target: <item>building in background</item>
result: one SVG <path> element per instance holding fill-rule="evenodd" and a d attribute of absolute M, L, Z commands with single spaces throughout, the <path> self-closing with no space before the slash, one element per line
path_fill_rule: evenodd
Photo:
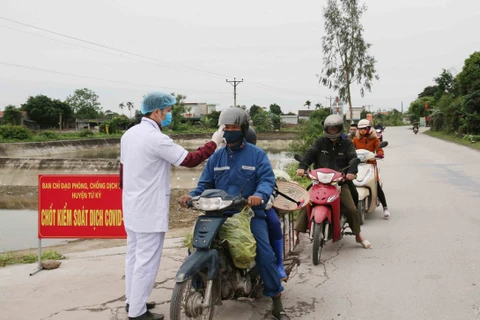
<path fill-rule="evenodd" d="M 185 108 L 185 113 L 182 115 L 184 116 L 186 120 L 194 121 L 199 121 L 205 117 L 205 116 L 214 111 L 216 111 L 216 105 L 214 104 L 200 103 L 196 103 L 192 102 L 194 103 L 185 103 L 183 104 Z"/>

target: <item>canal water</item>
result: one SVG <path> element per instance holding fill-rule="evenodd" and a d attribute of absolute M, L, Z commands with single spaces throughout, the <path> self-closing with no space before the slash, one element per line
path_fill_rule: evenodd
<path fill-rule="evenodd" d="M 37 218 L 38 214 L 36 210 L 0 210 L 0 253 L 8 251 L 35 248 L 38 246 L 37 228 Z M 260 141 L 258 145 L 266 151 L 274 169 L 284 170 L 286 165 L 296 161 L 286 153 L 290 141 Z M 21 169 L 17 170 L 1 170 L 2 180 L 5 184 L 12 185 L 34 185 L 37 180 L 38 174 L 57 173 L 67 173 L 63 170 L 53 171 L 46 171 L 39 169 Z M 202 171 L 202 167 L 194 168 L 172 167 L 171 176 L 171 188 L 182 188 L 191 189 L 195 188 L 199 177 Z M 79 151 L 68 153 L 49 155 L 48 158 L 63 159 L 118 159 L 119 155 L 119 147 L 103 148 L 95 150 Z M 70 240 L 60 239 L 44 239 L 41 247 L 45 247 L 66 243 Z M 198 142 L 193 142 L 189 145 L 182 144 L 189 150 L 195 150 L 202 143 Z M 96 172 L 69 172 L 74 174 L 91 173 Z"/>

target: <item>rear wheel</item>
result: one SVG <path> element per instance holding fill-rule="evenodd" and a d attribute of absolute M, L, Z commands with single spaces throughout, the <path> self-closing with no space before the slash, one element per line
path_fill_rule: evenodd
<path fill-rule="evenodd" d="M 170 308 L 170 319 L 175 320 L 189 319 L 208 320 L 212 320 L 214 315 L 215 306 L 212 300 L 208 302 L 209 307 L 204 309 L 202 303 L 206 296 L 205 288 L 207 287 L 206 274 L 198 273 L 183 283 L 176 283 L 173 290 Z"/>
<path fill-rule="evenodd" d="M 314 226 L 314 233 L 313 237 L 312 254 L 313 264 L 318 265 L 320 261 L 320 259 L 322 252 L 323 247 L 325 243 L 324 236 L 324 229 L 325 225 L 325 221 L 321 223 L 315 223 Z"/>

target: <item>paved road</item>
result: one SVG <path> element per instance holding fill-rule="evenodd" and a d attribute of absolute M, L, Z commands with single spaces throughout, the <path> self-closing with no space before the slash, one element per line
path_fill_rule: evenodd
<path fill-rule="evenodd" d="M 338 243 L 324 247 L 322 258 L 323 264 L 312 266 L 310 254 L 311 244 L 306 240 L 297 248 L 303 262 L 285 286 L 284 305 L 292 319 L 367 319 L 372 320 L 395 319 L 480 319 L 480 220 L 480 152 L 461 146 L 441 141 L 422 134 L 415 135 L 405 128 L 387 128 L 385 138 L 391 144 L 385 149 L 386 157 L 380 164 L 385 184 L 385 190 L 392 217 L 388 220 L 383 220 L 380 208 L 367 218 L 362 231 L 375 247 L 367 251 L 356 244 L 353 237 L 344 238 Z M 28 276 L 34 265 L 21 265 L 0 269 L 0 319 L 47 319 L 56 320 L 93 319 L 126 319 L 123 297 L 123 271 L 125 247 L 70 254 L 58 270 L 44 271 L 32 277 Z M 173 278 L 185 255 L 180 239 L 170 239 L 164 252 L 161 268 L 152 298 L 161 304 L 154 310 L 168 315 Z M 229 302 L 221 307 L 215 319 L 265 319 L 271 306 L 270 299 L 264 298 L 253 303 L 245 301 Z"/>

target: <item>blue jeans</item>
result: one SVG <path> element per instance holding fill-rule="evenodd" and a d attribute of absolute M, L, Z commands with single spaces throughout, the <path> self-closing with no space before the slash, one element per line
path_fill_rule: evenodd
<path fill-rule="evenodd" d="M 283 239 L 283 232 L 279 218 L 277 213 L 273 207 L 265 211 L 266 215 L 266 221 L 268 229 L 269 237 L 270 241 L 281 240 Z"/>
<path fill-rule="evenodd" d="M 269 233 L 265 217 L 260 217 L 256 216 L 251 219 L 251 231 L 256 241 L 256 263 L 261 277 L 264 283 L 264 295 L 272 297 L 282 292 L 284 288 L 281 284 L 276 262 L 276 258 L 269 241 Z"/>

